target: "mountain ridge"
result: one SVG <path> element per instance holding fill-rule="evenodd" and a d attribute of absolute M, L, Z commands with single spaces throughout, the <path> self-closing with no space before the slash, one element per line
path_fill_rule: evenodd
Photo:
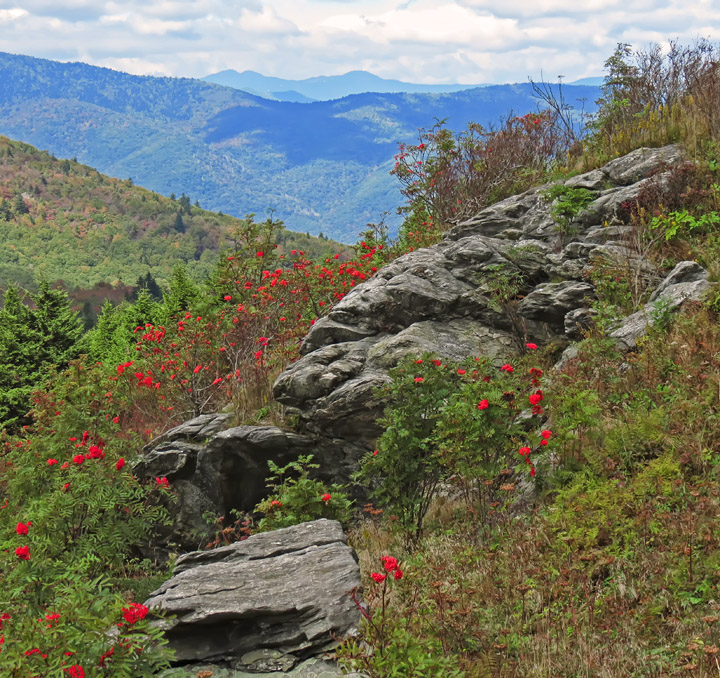
<path fill-rule="evenodd" d="M 511 111 L 537 110 L 537 101 L 529 83 L 478 88 L 449 93 L 421 94 L 355 94 L 342 99 L 302 104 L 270 100 L 200 80 L 135 76 L 76 62 L 69 64 L 0 53 L 0 133 L 45 149 L 60 157 L 74 158 L 118 179 L 132 177 L 136 183 L 165 195 L 185 193 L 209 209 L 241 217 L 250 212 L 264 216 L 270 211 L 291 229 L 353 242 L 366 225 L 389 213 L 388 224 L 394 230 L 401 220 L 394 214 L 402 199 L 394 179 L 388 176 L 398 144 L 417 141 L 418 129 L 431 127 L 434 119 L 446 120 L 449 128 L 459 132 L 472 120 L 486 126 Z M 566 86 L 565 91 L 570 103 L 576 98 L 596 99 L 598 88 Z"/>
<path fill-rule="evenodd" d="M 233 217 L 203 210 L 186 195 L 167 198 L 125 180 L 111 178 L 84 164 L 56 158 L 27 144 L 0 135 L 0 288 L 15 284 L 33 290 L 36 282 L 60 283 L 77 292 L 77 298 L 88 297 L 84 292 L 96 288 L 92 298 L 118 297 L 111 290 L 120 290 L 120 296 L 141 277 L 150 274 L 161 286 L 167 286 L 176 264 L 183 264 L 191 275 L 200 280 L 212 271 L 220 251 L 229 245 L 235 232 L 243 225 Z M 297 248 L 312 253 L 324 253 L 337 243 L 318 241 L 301 234 L 282 231 L 278 238 L 278 248 Z"/>
<path fill-rule="evenodd" d="M 353 70 L 340 75 L 326 76 L 316 76 L 297 80 L 266 76 L 255 71 L 247 70 L 240 72 L 233 69 L 227 69 L 204 77 L 201 80 L 260 95 L 277 93 L 277 90 L 292 90 L 314 100 L 331 100 L 354 94 L 373 92 L 382 93 L 432 93 L 451 92 L 483 86 L 476 84 L 449 84 L 431 85 L 406 82 L 394 79 L 386 79 L 363 70 Z"/>
<path fill-rule="evenodd" d="M 294 94 L 299 94 L 312 100 L 333 100 L 354 94 L 369 93 L 445 93 L 492 86 L 488 83 L 463 84 L 453 83 L 432 84 L 416 83 L 384 78 L 363 70 L 352 70 L 340 75 L 324 76 L 317 76 L 301 79 L 290 79 L 264 75 L 253 70 L 237 71 L 233 69 L 227 69 L 205 76 L 201 80 L 237 89 L 266 98 L 290 101 L 297 100 L 281 96 L 286 92 L 276 90 L 280 88 Z M 565 85 L 579 85 L 600 86 L 604 80 L 602 76 L 581 78 Z M 499 86 L 517 84 L 519 83 L 504 83 Z"/>

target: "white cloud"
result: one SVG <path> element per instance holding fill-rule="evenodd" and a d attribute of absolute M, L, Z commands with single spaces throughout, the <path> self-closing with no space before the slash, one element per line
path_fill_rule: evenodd
<path fill-rule="evenodd" d="M 164 63 L 137 58 L 108 58 L 103 61 L 103 66 L 135 75 L 170 76 L 175 75 L 169 71 Z"/>
<path fill-rule="evenodd" d="M 238 22 L 240 28 L 251 33 L 256 33 L 262 35 L 280 35 L 298 33 L 298 28 L 294 23 L 281 17 L 270 7 L 264 7 L 259 11 L 248 9 L 243 9 Z"/>
<path fill-rule="evenodd" d="M 648 11 L 666 3 L 659 0 L 575 0 L 571 2 L 567 0 L 460 0 L 460 4 L 465 6 L 479 9 L 499 16 L 530 17 L 556 14 L 574 16 L 580 14 L 589 14 L 600 15 L 619 8 L 630 11 Z"/>
<path fill-rule="evenodd" d="M 538 76 L 541 68 L 549 78 L 561 73 L 569 79 L 601 73 L 602 65 L 620 40 L 643 48 L 650 42 L 677 37 L 686 42 L 698 37 L 720 38 L 720 2 L 716 0 L 0 0 L 0 48 L 7 51 L 64 60 L 80 60 L 133 72 L 196 77 L 227 68 L 256 70 L 271 75 L 294 78 L 336 74 L 359 68 L 387 77 L 423 82 L 485 82 L 524 81 L 528 75 Z"/>
<path fill-rule="evenodd" d="M 0 9 L 0 23 L 8 23 L 16 20 L 28 14 L 27 11 L 19 8 L 14 8 L 10 9 Z"/>
<path fill-rule="evenodd" d="M 420 42 L 430 44 L 454 44 L 458 45 L 481 44 L 488 49 L 499 49 L 515 43 L 523 37 L 517 26 L 517 21 L 513 19 L 503 19 L 490 15 L 482 16 L 455 3 L 448 3 L 440 6 L 400 9 L 395 9 L 376 15 L 345 14 L 330 16 L 318 25 L 322 28 L 362 35 L 375 41 L 386 43 Z"/>
<path fill-rule="evenodd" d="M 64 0 L 58 3 L 51 0 L 0 0 L 0 8 L 15 8 L 22 3 L 22 10 L 29 14 L 37 16 L 59 18 L 72 21 L 77 20 L 91 21 L 104 13 L 105 2 L 101 0 Z"/>

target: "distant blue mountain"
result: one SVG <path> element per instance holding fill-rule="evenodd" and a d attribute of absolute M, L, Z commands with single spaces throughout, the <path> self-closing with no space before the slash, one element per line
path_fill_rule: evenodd
<path fill-rule="evenodd" d="M 201 78 L 205 81 L 230 87 L 262 96 L 278 91 L 289 90 L 299 93 L 313 100 L 329 100 L 341 98 L 349 95 L 372 92 L 379 93 L 441 93 L 454 92 L 481 86 L 477 84 L 472 85 L 452 84 L 434 85 L 416 84 L 382 78 L 365 71 L 357 70 L 337 76 L 319 76 L 301 80 L 292 80 L 266 76 L 250 70 L 239 72 L 232 70 L 226 70 Z M 267 98 L 282 98 L 270 96 Z"/>
<path fill-rule="evenodd" d="M 289 91 L 268 92 L 266 96 L 262 94 L 259 95 L 271 99 L 299 103 L 311 103 L 318 100 L 306 96 L 294 90 L 287 90 Z M 250 92 L 254 94 L 259 94 L 256 92 Z"/>
<path fill-rule="evenodd" d="M 588 77 L 579 79 L 567 84 L 578 85 L 583 85 L 599 87 L 604 83 L 604 76 L 596 76 L 594 77 Z"/>
<path fill-rule="evenodd" d="M 136 76 L 80 63 L 63 63 L 0 52 L 0 133 L 45 149 L 59 157 L 74 158 L 118 178 L 132 177 L 135 183 L 167 195 L 185 193 L 205 208 L 238 216 L 252 212 L 264 217 L 270 210 L 290 228 L 352 242 L 365 225 L 389 211 L 388 223 L 393 229 L 399 224 L 395 209 L 402 201 L 395 179 L 389 175 L 398 143 L 418 140 L 418 128 L 430 128 L 436 119 L 447 120 L 448 128 L 460 132 L 471 120 L 487 127 L 508 113 L 521 114 L 538 110 L 531 84 L 489 86 L 444 93 L 375 93 L 357 94 L 333 100 L 305 103 L 271 100 L 201 80 Z M 595 101 L 600 93 L 597 87 L 566 85 L 564 91 L 568 103 Z M 272 82 L 273 92 L 287 95 L 288 90 Z M 585 110 L 592 112 L 592 104 L 585 103 Z"/>

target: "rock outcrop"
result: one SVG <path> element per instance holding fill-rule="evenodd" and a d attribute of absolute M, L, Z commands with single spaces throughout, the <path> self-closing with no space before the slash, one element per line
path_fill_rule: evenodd
<path fill-rule="evenodd" d="M 274 397 L 296 415 L 299 425 L 294 433 L 270 426 L 228 427 L 227 415 L 205 415 L 172 430 L 148 448 L 145 460 L 135 471 L 142 476 L 167 476 L 180 498 L 175 516 L 174 538 L 186 547 L 196 548 L 210 532 L 202 514 L 227 515 L 230 510 L 250 511 L 264 495 L 268 459 L 282 465 L 302 454 L 313 454 L 328 481 L 347 482 L 359 457 L 372 447 L 381 431 L 377 422 L 384 406 L 378 389 L 389 381 L 388 370 L 405 356 L 430 352 L 446 359 L 460 360 L 476 354 L 504 359 L 521 349 L 526 340 L 561 348 L 580 337 L 593 321 L 594 289 L 587 273 L 602 258 L 656 286 L 663 278 L 628 242 L 627 208 L 651 181 L 662 186 L 669 169 L 683 161 L 678 147 L 670 146 L 658 149 L 640 149 L 609 164 L 564 182 L 565 187 L 590 191 L 596 196 L 570 223 L 556 224 L 545 185 L 495 204 L 452 229 L 438 245 L 404 255 L 349 292 L 328 314 L 314 325 L 301 345 L 303 357 L 279 376 L 274 387 Z M 708 285 L 706 273 L 692 261 L 679 265 L 655 292 L 650 305 L 629 318 L 613 333 L 621 349 L 632 349 L 660 307 L 671 310 L 688 299 L 698 299 Z"/>
<path fill-rule="evenodd" d="M 230 516 L 232 509 L 244 513 L 251 512 L 267 494 L 268 460 L 284 466 L 302 454 L 311 454 L 324 471 L 323 478 L 329 482 L 346 482 L 356 467 L 356 461 L 364 450 L 353 444 L 327 436 L 320 439 L 314 436 L 302 435 L 274 426 L 239 426 L 227 428 L 231 417 L 226 414 L 209 414 L 199 416 L 172 429 L 145 447 L 143 460 L 135 466 L 134 472 L 141 477 L 166 477 L 178 500 L 170 509 L 174 521 L 167 540 L 184 551 L 201 547 L 214 537 L 217 526 L 210 524 L 204 517 Z M 367 416 L 363 421 L 374 425 Z"/>
<path fill-rule="evenodd" d="M 160 622 L 176 655 L 175 661 L 193 676 L 210 665 L 219 671 L 247 671 L 255 674 L 265 672 L 286 672 L 290 675 L 311 676 L 310 670 L 332 670 L 332 665 L 317 660 L 308 666 L 300 663 L 334 647 L 338 639 L 354 632 L 360 621 L 360 611 L 350 595 L 360 584 L 359 566 L 339 523 L 327 520 L 319 520 L 252 536 L 245 540 L 214 550 L 189 553 L 178 559 L 172 577 L 145 602 L 149 609 L 175 616 Z M 298 673 L 289 673 L 299 665 Z"/>
<path fill-rule="evenodd" d="M 651 181 L 662 183 L 669 168 L 683 161 L 678 147 L 670 146 L 658 149 L 640 149 L 609 164 L 564 182 L 567 188 L 592 190 L 596 197 L 570 224 L 557 225 L 543 186 L 499 202 L 452 229 L 438 245 L 407 254 L 379 271 L 374 277 L 355 288 L 310 330 L 302 346 L 303 357 L 279 376 L 274 388 L 274 397 L 297 414 L 302 432 L 322 441 L 329 436 L 345 445 L 370 449 L 380 430 L 375 422 L 383 406 L 376 396 L 377 388 L 388 381 L 387 370 L 405 356 L 429 351 L 449 360 L 475 355 L 506 357 L 519 349 L 526 340 L 560 347 L 578 338 L 592 320 L 590 305 L 595 293 L 587 275 L 594 262 L 601 258 L 640 272 L 643 278 L 660 282 L 660 274 L 627 244 L 627 207 Z M 509 285 L 515 286 L 513 307 L 502 303 Z M 618 339 L 631 347 L 634 328 L 618 334 Z M 708 283 L 697 280 L 693 289 L 696 294 Z M 673 286 L 679 300 L 688 289 Z"/>
<path fill-rule="evenodd" d="M 646 334 L 650 326 L 661 320 L 663 315 L 674 311 L 687 301 L 700 301 L 711 286 L 708 272 L 695 262 L 685 261 L 679 263 L 653 292 L 649 302 L 640 310 L 624 319 L 610 335 L 622 351 L 629 351 L 636 348 L 638 339 Z"/>
<path fill-rule="evenodd" d="M 296 459 L 298 455 L 313 450 L 313 441 L 306 437 L 272 426 L 243 426 L 226 428 L 230 415 L 203 415 L 170 430 L 146 447 L 143 460 L 135 466 L 134 473 L 146 477 L 167 477 L 179 500 L 173 510 L 173 541 L 186 549 L 198 548 L 212 532 L 203 515 L 229 516 L 231 510 L 250 511 L 266 494 L 265 480 L 268 474 L 268 459 L 283 464 Z"/>
<path fill-rule="evenodd" d="M 352 673 L 344 673 L 335 663 L 319 658 L 313 658 L 302 662 L 290 670 L 274 671 L 249 672 L 225 668 L 216 664 L 197 664 L 191 667 L 180 667 L 167 670 L 160 674 L 159 678 L 335 678 L 340 675 L 346 678 L 362 678 L 360 674 Z"/>

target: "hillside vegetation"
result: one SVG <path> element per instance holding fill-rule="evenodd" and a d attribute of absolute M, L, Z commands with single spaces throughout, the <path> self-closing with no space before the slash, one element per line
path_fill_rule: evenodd
<path fill-rule="evenodd" d="M 380 482 L 374 493 L 376 505 L 365 506 L 367 520 L 353 533 L 368 575 L 370 609 L 365 619 L 365 645 L 347 642 L 340 654 L 371 677 L 452 675 L 468 677 L 545 676 L 711 676 L 717 673 L 720 656 L 719 619 L 720 555 L 717 424 L 720 413 L 719 311 L 717 291 L 676 318 L 659 310 L 652 331 L 634 353 L 622 354 L 608 335 L 616 320 L 640 308 L 650 291 L 634 270 L 598 264 L 590 277 L 597 293 L 595 326 L 578 346 L 578 356 L 561 371 L 552 370 L 557 354 L 528 342 L 528 354 L 493 369 L 482 362 L 456 365 L 424 356 L 397 369 L 377 453 L 368 457 L 359 477 Z M 702 41 L 691 47 L 673 46 L 668 55 L 658 47 L 641 53 L 621 44 L 605 65 L 608 71 L 598 113 L 587 132 L 546 178 L 564 177 L 593 168 L 636 147 L 681 143 L 692 161 L 674 171 L 661 188 L 640 194 L 625 218 L 634 227 L 626 245 L 664 271 L 686 258 L 698 260 L 718 282 L 717 249 L 720 238 L 720 176 L 717 155 L 720 138 L 720 50 Z M 455 209 L 452 198 L 488 195 L 482 183 L 456 181 L 454 193 L 435 192 L 432 179 L 420 186 L 407 182 L 415 204 L 410 214 Z M 575 194 L 556 206 L 559 229 L 582 210 L 581 194 Z M 519 397 L 536 416 L 518 420 L 509 413 Z M 439 151 L 443 168 L 468 167 Z M 493 416 L 494 426 L 483 428 L 484 418 L 467 414 L 475 409 Z M 415 156 L 426 148 L 407 148 L 409 173 Z M 382 560 L 390 552 L 399 562 Z"/>
<path fill-rule="evenodd" d="M 350 258 L 338 252 L 314 262 L 297 249 L 278 251 L 274 222 L 240 221 L 233 249 L 218 259 L 203 284 L 176 268 L 160 303 L 141 292 L 136 302 L 103 309 L 96 328 L 83 336 L 64 296 L 41 287 L 30 309 L 15 288 L 8 290 L 1 326 L 20 328 L 0 335 L 0 353 L 8 359 L 2 371 L 22 393 L 6 398 L 0 467 L 0 657 L 6 676 L 151 676 L 170 661 L 141 601 L 166 574 L 166 564 L 143 557 L 140 547 L 168 517 L 174 492 L 166 477 L 139 481 L 131 472 L 145 442 L 189 416 L 226 408 L 238 423 L 274 421 L 293 426 L 270 396 L 274 377 L 296 358 L 306 329 L 352 288 L 376 273 L 383 264 L 418 247 L 436 243 L 457 218 L 534 185 L 595 167 L 636 147 L 682 143 L 691 162 L 675 171 L 662 190 L 646 193 L 625 211 L 633 232 L 628 244 L 665 271 L 682 259 L 697 259 L 717 282 L 720 239 L 720 76 L 718 46 L 702 42 L 690 47 L 637 53 L 623 45 L 610 57 L 599 110 L 585 136 L 579 135 L 557 99 L 546 113 L 507 118 L 491 133 L 476 125 L 457 135 L 439 125 L 399 151 L 394 170 L 406 198 L 404 223 L 396 240 L 380 227 L 367 229 Z M 717 425 L 720 414 L 720 305 L 717 292 L 676 317 L 660 310 L 652 331 L 637 351 L 622 356 L 607 335 L 612 322 L 639 308 L 650 292 L 623 271 L 598 265 L 590 276 L 597 292 L 596 321 L 566 369 L 556 372 L 557 350 L 527 342 L 525 354 L 495 362 L 471 355 L 463 365 L 415 355 L 394 371 L 376 454 L 370 451 L 355 476 L 372 499 L 348 526 L 363 567 L 367 605 L 361 637 L 338 648 L 339 660 L 373 678 L 438 678 L 716 675 L 720 654 L 720 552 Z M 300 478 L 277 486 L 243 530 L 288 523 L 289 515 L 310 518 L 320 490 L 299 465 Z M 557 210 L 559 233 L 582 208 L 582 195 L 572 194 Z M 519 300 L 504 280 L 498 299 L 510 313 Z M 233 518 L 216 522 L 225 534 L 241 535 Z M 493 414 L 493 426 L 485 426 L 467 412 Z M 52 330 L 54 354 L 38 350 Z"/>
<path fill-rule="evenodd" d="M 23 143 L 0 136 L 0 288 L 13 283 L 34 290 L 37 282 L 59 283 L 75 291 L 78 298 L 88 299 L 86 291 L 95 286 L 93 301 L 101 303 L 107 296 L 119 301 L 139 279 L 150 275 L 160 286 L 167 287 L 175 266 L 182 263 L 190 274 L 200 280 L 211 272 L 220 251 L 229 246 L 241 221 L 233 217 L 203 210 L 185 194 L 168 198 L 133 184 L 132 180 L 113 179 L 75 161 L 57 158 Z M 330 249 L 327 242 L 278 228 L 277 243 L 281 252 L 294 247 L 314 256 Z"/>

